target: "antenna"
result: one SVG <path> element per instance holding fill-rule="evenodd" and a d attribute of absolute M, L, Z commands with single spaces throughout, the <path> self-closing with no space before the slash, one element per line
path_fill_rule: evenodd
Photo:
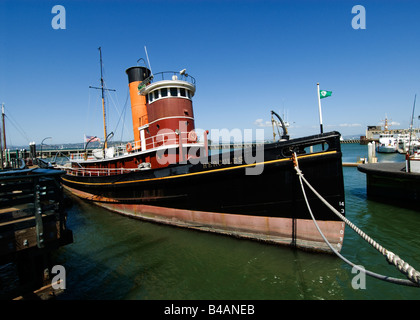
<path fill-rule="evenodd" d="M 146 46 L 144 46 L 145 51 L 146 55 L 146 56 L 150 70 L 152 75 L 153 75 L 152 69 L 150 63 L 148 55 Z"/>

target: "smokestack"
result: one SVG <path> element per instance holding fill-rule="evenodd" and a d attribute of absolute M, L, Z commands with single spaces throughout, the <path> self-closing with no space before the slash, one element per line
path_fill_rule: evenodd
<path fill-rule="evenodd" d="M 134 147 L 136 149 L 140 147 L 140 133 L 138 128 L 148 123 L 148 119 L 146 103 L 146 97 L 138 94 L 138 86 L 141 82 L 149 77 L 151 73 L 149 69 L 145 67 L 136 66 L 127 69 L 126 72 L 128 76 L 131 105 L 134 139 L 136 143 Z"/>

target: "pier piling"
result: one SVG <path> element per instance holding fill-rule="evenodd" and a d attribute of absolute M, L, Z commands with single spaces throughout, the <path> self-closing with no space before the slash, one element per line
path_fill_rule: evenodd
<path fill-rule="evenodd" d="M 72 243 L 73 239 L 72 232 L 66 227 L 66 213 L 64 209 L 64 197 L 62 188 L 59 181 L 62 172 L 57 170 L 35 169 L 26 169 L 22 170 L 13 170 L 0 172 L 0 267 L 12 269 L 11 273 L 16 275 L 16 279 L 7 278 L 7 275 L 0 274 L 0 283 L 8 283 L 8 286 L 0 286 L 0 299 L 12 299 L 18 297 L 33 297 L 33 292 L 51 283 L 50 272 L 52 265 L 51 256 L 52 252 L 62 246 Z"/>

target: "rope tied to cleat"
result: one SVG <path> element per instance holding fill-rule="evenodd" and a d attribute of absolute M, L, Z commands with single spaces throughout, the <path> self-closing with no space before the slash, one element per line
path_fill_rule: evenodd
<path fill-rule="evenodd" d="M 348 264 L 357 269 L 364 272 L 368 275 L 378 279 L 397 284 L 409 286 L 420 287 L 420 272 L 416 271 L 413 267 L 406 262 L 397 255 L 386 249 L 370 237 L 339 212 L 320 195 L 310 184 L 305 178 L 302 172 L 299 168 L 298 160 L 295 152 L 292 157 L 294 168 L 298 175 L 302 191 L 308 210 L 317 229 L 323 239 L 332 251 L 339 257 Z M 361 268 L 342 256 L 330 243 L 320 229 L 313 214 L 306 195 L 303 181 L 307 185 L 312 192 L 334 213 L 353 230 L 378 251 L 384 256 L 385 256 L 388 263 L 392 264 L 410 280 L 394 278 L 375 273 Z"/>

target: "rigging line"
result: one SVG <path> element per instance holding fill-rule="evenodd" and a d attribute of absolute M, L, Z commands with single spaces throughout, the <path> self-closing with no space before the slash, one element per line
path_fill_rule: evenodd
<path fill-rule="evenodd" d="M 88 124 L 93 124 L 98 125 L 97 120 L 100 113 L 102 116 L 102 113 L 99 108 L 97 109 L 92 107 L 91 105 L 96 106 L 101 104 L 101 94 L 99 91 L 95 96 L 94 94 L 95 99 L 92 103 L 91 99 L 92 100 L 90 96 L 90 89 L 89 92 L 89 109 L 87 125 L 87 129 L 91 130 L 93 126 Z"/>
<path fill-rule="evenodd" d="M 26 139 L 29 144 L 30 140 L 23 129 L 20 126 L 12 117 L 7 114 L 5 114 L 5 118 L 9 120 L 9 121 L 16 130 Z M 8 135 L 7 138 L 7 140 L 11 140 L 10 135 Z M 8 142 L 11 143 L 11 141 Z"/>
<path fill-rule="evenodd" d="M 84 131 L 85 131 L 85 135 L 89 127 L 89 125 L 88 127 L 90 115 L 91 103 L 91 90 L 88 89 L 88 107 L 86 121 Z M 89 135 L 91 134 L 89 133 L 88 133 Z"/>
<path fill-rule="evenodd" d="M 118 114 L 119 114 L 119 111 L 113 98 L 111 94 L 107 95 L 104 95 L 107 97 L 108 103 L 110 98 L 112 102 L 114 106 L 114 107 Z M 117 95 L 116 90 L 112 89 L 109 89 L 106 84 L 105 79 L 104 81 L 104 90 L 110 91 L 114 91 L 115 93 L 115 95 Z M 109 102 L 107 105 L 108 109 L 109 107 Z M 117 98 L 116 96 L 116 100 L 118 100 Z M 106 110 L 109 111 L 109 110 L 110 109 Z"/>
<path fill-rule="evenodd" d="M 392 283 L 397 284 L 416 287 L 420 287 L 420 273 L 413 268 L 397 256 L 379 245 L 365 234 L 347 219 L 343 216 L 322 197 L 309 183 L 304 177 L 302 172 L 299 168 L 296 153 L 294 153 L 293 156 L 294 168 L 298 175 L 302 191 L 308 210 L 315 225 L 322 238 L 333 252 L 342 260 L 354 268 L 368 275 L 381 280 Z M 304 181 L 316 196 L 342 220 L 365 240 L 369 243 L 376 249 L 386 256 L 389 263 L 393 262 L 397 269 L 407 276 L 409 280 L 394 278 L 382 275 L 365 269 L 353 263 L 340 254 L 330 243 L 322 232 L 315 219 L 308 201 L 302 181 Z"/>
<path fill-rule="evenodd" d="M 126 129 L 125 124 L 125 119 L 127 108 L 127 104 L 129 97 L 129 89 L 127 86 L 127 90 L 126 99 L 124 104 L 122 113 L 120 119 L 118 121 L 117 126 L 118 128 L 119 122 L 122 118 L 121 136 L 120 138 L 121 142 L 123 140 L 124 130 Z"/>
<path fill-rule="evenodd" d="M 111 94 L 109 94 L 109 100 L 110 98 L 116 111 L 119 117 L 116 125 L 114 131 L 117 131 L 119 124 L 124 113 L 125 116 L 125 110 L 129 96 L 129 90 L 127 86 L 127 94 L 125 103 L 123 108 L 123 112 L 120 112 L 120 111 L 117 107 L 117 105 L 113 98 Z M 126 130 L 126 128 L 124 125 L 124 121 L 122 121 L 122 131 Z M 118 101 L 116 90 L 115 92 L 115 100 Z M 109 90 L 106 86 L 106 84 L 104 80 L 104 84 L 107 90 Z M 123 136 L 123 133 L 122 134 Z"/>
<path fill-rule="evenodd" d="M 7 110 L 7 114 L 5 111 L 5 119 L 6 117 L 9 121 L 10 119 L 11 124 L 15 126 L 15 127 L 24 137 L 28 142 L 28 144 L 30 140 L 26 134 L 26 133 L 16 120 L 15 120 L 10 111 L 10 109 L 9 109 L 4 106 L 2 107 Z"/>
<path fill-rule="evenodd" d="M 92 113 L 91 117 L 90 115 L 88 116 L 93 118 L 88 122 L 90 123 L 94 123 L 95 125 L 99 125 L 98 121 L 96 120 L 100 118 L 98 117 L 102 117 L 102 111 L 101 107 L 98 107 L 98 109 L 96 109 L 96 106 L 100 106 L 102 98 L 101 97 L 101 93 L 98 89 L 97 92 L 97 94 L 95 96 L 95 100 L 93 103 L 93 108 L 91 108 Z M 91 125 L 90 127 L 92 127 Z"/>

